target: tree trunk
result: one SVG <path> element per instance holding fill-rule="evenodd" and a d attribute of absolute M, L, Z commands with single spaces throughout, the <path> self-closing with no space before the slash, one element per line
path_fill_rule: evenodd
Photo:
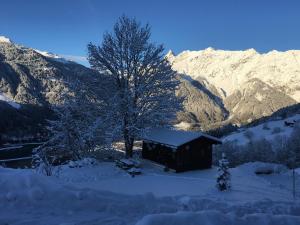
<path fill-rule="evenodd" d="M 125 140 L 125 146 L 126 158 L 131 158 L 133 155 L 133 147 L 134 139 L 132 137 L 128 137 L 128 136 L 124 138 Z"/>
<path fill-rule="evenodd" d="M 129 134 L 129 130 L 128 129 L 124 129 L 124 134 L 123 132 L 124 136 L 125 148 L 126 158 L 131 158 L 133 155 L 133 148 L 134 138 Z"/>

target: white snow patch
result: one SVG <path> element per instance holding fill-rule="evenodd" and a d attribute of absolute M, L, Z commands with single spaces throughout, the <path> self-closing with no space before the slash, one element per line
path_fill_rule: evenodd
<path fill-rule="evenodd" d="M 74 62 L 69 60 L 68 60 L 56 54 L 51 53 L 46 51 L 42 51 L 35 49 L 33 50 L 40 54 L 44 56 L 52 59 L 53 60 L 64 63 L 69 63 Z"/>
<path fill-rule="evenodd" d="M 63 166 L 59 177 L 47 177 L 39 175 L 30 170 L 0 168 L 0 224 L 41 224 L 45 225 L 62 224 L 79 224 L 84 225 L 97 224 L 108 225 L 117 224 L 132 225 L 136 224 L 143 225 L 170 224 L 174 225 L 223 224 L 264 224 L 299 224 L 300 202 L 292 201 L 291 192 L 285 187 L 290 187 L 290 173 L 281 173 L 277 175 L 257 176 L 249 169 L 256 166 L 250 164 L 230 170 L 232 177 L 232 190 L 228 192 L 218 192 L 215 187 L 215 179 L 216 169 L 212 169 L 182 173 L 167 173 L 152 167 L 147 164 L 142 164 L 143 175 L 133 178 L 123 171 L 115 167 L 113 163 L 100 163 L 94 166 L 86 166 L 79 168 L 71 168 L 67 165 Z M 272 177 L 281 183 L 273 184 Z"/>
<path fill-rule="evenodd" d="M 163 144 L 171 146 L 177 147 L 194 139 L 201 137 L 205 137 L 209 139 L 211 139 L 218 142 L 222 141 L 218 139 L 209 135 L 205 134 L 201 132 L 184 131 L 171 129 L 161 128 L 154 128 L 149 130 L 148 130 L 145 136 L 145 140 L 152 141 Z"/>
<path fill-rule="evenodd" d="M 175 125 L 175 128 L 181 130 L 189 130 L 191 126 L 191 124 L 187 122 L 186 122 L 183 121 Z"/>
<path fill-rule="evenodd" d="M 258 101 L 262 101 L 264 98 L 264 96 L 262 94 L 258 93 L 257 94 L 256 92 L 255 97 Z"/>
<path fill-rule="evenodd" d="M 4 36 L 0 36 L 0 42 L 5 43 L 12 43 L 10 39 Z"/>
<path fill-rule="evenodd" d="M 291 96 L 292 98 L 298 102 L 300 102 L 300 90 L 296 90 L 296 92 L 295 90 Z"/>
<path fill-rule="evenodd" d="M 259 213 L 246 215 L 242 216 L 232 213 L 225 213 L 215 210 L 204 210 L 200 212 L 185 212 L 183 211 L 175 213 L 168 213 L 147 215 L 135 225 L 186 225 L 217 225 L 232 224 L 239 225 L 254 224 L 258 225 L 269 224 L 276 225 L 289 224 L 291 225 L 300 223 L 300 219 L 298 216 L 276 215 L 271 215 L 263 213 Z"/>

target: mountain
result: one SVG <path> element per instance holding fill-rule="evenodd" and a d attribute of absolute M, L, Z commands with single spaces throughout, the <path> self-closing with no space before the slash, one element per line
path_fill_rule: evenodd
<path fill-rule="evenodd" d="M 254 78 L 242 84 L 240 88 L 236 90 L 224 100 L 226 108 L 230 110 L 231 120 L 238 124 L 241 122 L 246 121 L 249 123 L 253 121 L 262 117 L 268 116 L 280 109 L 290 105 L 296 104 L 296 101 L 286 94 L 267 84 L 258 79 L 259 78 Z"/>
<path fill-rule="evenodd" d="M 213 92 L 213 87 L 208 87 L 206 82 L 202 80 L 193 80 L 186 76 L 179 73 L 180 84 L 179 89 L 177 93 L 178 96 L 184 97 L 184 111 L 178 113 L 178 122 L 185 124 L 190 124 L 185 128 L 190 129 L 208 129 L 214 125 L 212 124 L 220 123 L 228 117 L 229 113 L 225 107 L 223 102 L 221 98 Z"/>
<path fill-rule="evenodd" d="M 53 104 L 58 104 L 62 102 L 61 95 L 64 90 L 72 92 L 72 83 L 76 81 L 84 82 L 85 84 L 96 85 L 96 79 L 99 74 L 88 68 L 50 53 L 42 52 L 13 43 L 8 38 L 0 37 L 0 112 L 1 116 L 0 127 L 0 131 L 2 135 L 13 136 L 33 136 L 37 134 L 39 129 L 38 126 L 42 127 L 45 120 L 51 113 L 49 106 Z"/>
<path fill-rule="evenodd" d="M 230 124 L 243 125 L 270 115 L 279 110 L 298 103 L 300 99 L 300 51 L 292 51 L 280 52 L 274 51 L 264 54 L 260 54 L 252 49 L 244 51 L 226 51 L 209 48 L 201 51 L 185 51 L 177 55 L 170 52 L 166 55 L 174 70 L 178 72 L 178 77 L 180 84 L 177 94 L 185 98 L 183 111 L 178 113 L 178 126 L 182 125 L 184 129 L 209 130 Z M 62 100 L 62 92 L 66 90 L 72 92 L 72 83 L 79 80 L 89 87 L 95 86 L 100 87 L 99 74 L 88 68 L 54 54 L 22 46 L 14 43 L 7 38 L 0 36 L 0 112 L 2 120 L 0 122 L 0 133 L 10 136 L 20 136 L 24 135 L 33 136 L 40 131 L 44 124 L 45 119 L 51 115 L 49 108 L 52 104 L 59 104 Z"/>
<path fill-rule="evenodd" d="M 200 51 L 184 51 L 177 55 L 170 51 L 166 56 L 175 71 L 182 74 L 183 86 L 188 99 L 185 103 L 185 108 L 193 112 L 196 118 L 200 118 L 213 126 L 216 122 L 220 126 L 229 123 L 240 125 L 245 124 L 262 117 L 270 115 L 280 109 L 300 102 L 300 50 L 292 50 L 284 52 L 273 51 L 263 54 L 258 53 L 253 49 L 242 51 L 234 51 L 216 50 L 212 48 L 208 48 Z M 201 84 L 204 89 L 195 87 L 195 83 Z M 199 119 L 198 122 L 202 123 L 201 128 L 204 122 Z"/>

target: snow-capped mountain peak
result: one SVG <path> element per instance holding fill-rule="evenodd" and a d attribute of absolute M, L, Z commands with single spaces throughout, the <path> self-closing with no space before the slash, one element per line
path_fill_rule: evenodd
<path fill-rule="evenodd" d="M 40 54 L 44 56 L 53 60 L 58 61 L 63 63 L 67 63 L 74 62 L 74 61 L 69 60 L 62 57 L 56 54 L 50 53 L 52 52 L 43 51 L 35 49 L 33 50 Z"/>
<path fill-rule="evenodd" d="M 54 58 L 58 58 L 60 57 L 56 54 L 50 53 L 52 52 L 43 51 L 35 49 L 34 48 L 35 51 L 42 55 L 46 57 Z"/>
<path fill-rule="evenodd" d="M 209 47 L 204 50 L 206 52 L 211 52 L 215 50 L 213 47 Z"/>
<path fill-rule="evenodd" d="M 166 53 L 166 57 L 170 62 L 174 60 L 175 56 L 172 50 L 169 50 L 167 54 Z"/>
<path fill-rule="evenodd" d="M 12 43 L 12 41 L 8 38 L 4 36 L 0 36 L 0 42 L 5 43 Z"/>
<path fill-rule="evenodd" d="M 242 51 L 216 50 L 210 47 L 206 49 L 198 51 L 184 51 L 177 55 L 172 57 L 168 57 L 174 70 L 187 75 L 194 79 L 203 78 L 216 87 L 222 97 L 224 91 L 227 97 L 228 96 L 240 88 L 251 79 L 258 79 L 273 87 L 281 90 L 296 101 L 300 102 L 300 93 L 299 89 L 300 83 L 300 50 L 292 50 L 283 52 L 274 50 L 266 53 L 258 53 L 254 48 Z"/>

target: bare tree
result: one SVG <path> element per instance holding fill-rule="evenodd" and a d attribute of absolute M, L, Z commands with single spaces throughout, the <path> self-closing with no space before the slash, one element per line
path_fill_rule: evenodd
<path fill-rule="evenodd" d="M 132 157 L 134 140 L 140 136 L 147 128 L 157 126 L 163 126 L 168 124 L 174 119 L 176 114 L 181 108 L 181 100 L 176 97 L 175 92 L 179 84 L 178 80 L 175 73 L 167 61 L 164 56 L 164 49 L 162 45 L 156 45 L 150 42 L 151 31 L 149 25 L 142 26 L 136 19 L 132 19 L 122 16 L 114 26 L 113 32 L 105 34 L 101 46 L 97 46 L 91 43 L 88 45 L 89 59 L 92 68 L 105 75 L 108 81 L 105 87 L 108 93 L 106 100 L 106 111 L 104 120 L 107 125 L 107 133 L 114 139 L 123 138 L 125 143 L 126 156 Z"/>

